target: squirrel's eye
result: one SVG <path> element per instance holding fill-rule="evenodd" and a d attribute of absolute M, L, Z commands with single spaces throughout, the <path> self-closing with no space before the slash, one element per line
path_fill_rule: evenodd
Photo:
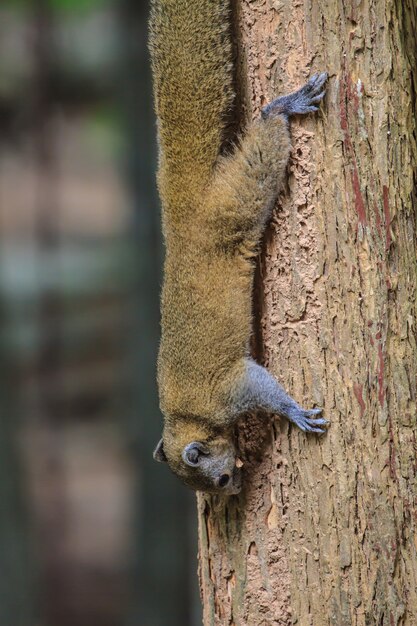
<path fill-rule="evenodd" d="M 224 487 L 228 484 L 230 477 L 228 474 L 222 474 L 219 479 L 219 483 L 218 483 L 220 487 Z"/>

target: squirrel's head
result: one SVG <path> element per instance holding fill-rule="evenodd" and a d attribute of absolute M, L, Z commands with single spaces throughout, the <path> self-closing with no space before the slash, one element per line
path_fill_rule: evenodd
<path fill-rule="evenodd" d="M 177 437 L 173 436 L 169 433 L 164 432 L 164 436 L 159 442 L 154 452 L 154 459 L 161 462 L 167 462 L 173 472 L 188 486 L 195 490 L 211 493 L 220 493 L 226 495 L 236 494 L 240 492 L 242 482 L 241 463 L 237 456 L 235 447 L 231 439 L 223 436 L 217 436 L 206 439 L 184 442 L 179 442 Z"/>

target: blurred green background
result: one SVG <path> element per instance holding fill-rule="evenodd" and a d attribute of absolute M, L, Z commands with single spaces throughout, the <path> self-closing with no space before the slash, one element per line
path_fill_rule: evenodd
<path fill-rule="evenodd" d="M 159 331 L 158 303 L 163 255 L 159 223 L 159 206 L 155 186 L 156 148 L 147 44 L 147 3 L 141 0 L 1 0 L 0 8 L 0 309 L 1 318 L 0 439 L 0 626 L 193 626 L 201 622 L 196 576 L 196 528 L 194 497 L 164 468 L 152 461 L 152 451 L 162 427 L 155 385 L 155 364 Z"/>

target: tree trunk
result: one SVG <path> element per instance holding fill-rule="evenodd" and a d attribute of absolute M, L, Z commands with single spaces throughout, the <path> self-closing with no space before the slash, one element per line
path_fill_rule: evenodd
<path fill-rule="evenodd" d="M 313 71 L 328 70 L 330 77 L 323 113 L 292 122 L 293 148 L 286 194 L 274 215 L 265 239 L 257 288 L 257 331 L 262 341 L 258 356 L 301 404 L 323 406 L 331 425 L 325 437 L 308 436 L 275 419 L 266 426 L 269 439 L 259 461 L 249 454 L 245 492 L 224 502 L 213 497 L 199 496 L 200 578 L 205 625 L 298 626 L 352 625 L 409 626 L 417 624 L 416 389 L 417 355 L 416 332 L 416 179 L 417 7 L 414 0 L 241 0 L 239 21 L 241 74 L 247 77 L 247 101 L 255 116 L 264 102 L 303 83 Z M 245 436 L 251 443 L 260 433 L 259 420 L 248 423 Z"/>

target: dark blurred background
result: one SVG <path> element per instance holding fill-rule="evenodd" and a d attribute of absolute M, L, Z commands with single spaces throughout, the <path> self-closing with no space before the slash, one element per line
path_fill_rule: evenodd
<path fill-rule="evenodd" d="M 155 388 L 155 363 L 159 331 L 158 310 L 162 255 L 155 178 L 156 147 L 146 36 L 147 4 L 144 0 L 0 0 L 0 311 L 1 319 L 0 368 L 0 626 L 193 626 L 201 622 L 196 580 L 196 525 L 193 495 L 152 458 L 152 450 L 159 437 L 162 423 Z"/>

